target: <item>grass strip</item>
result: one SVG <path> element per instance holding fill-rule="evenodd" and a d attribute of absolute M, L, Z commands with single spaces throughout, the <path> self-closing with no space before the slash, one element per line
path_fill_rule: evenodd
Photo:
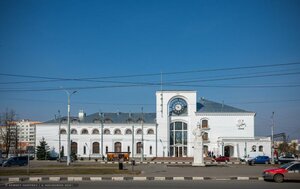
<path fill-rule="evenodd" d="M 133 173 L 129 170 L 122 170 L 114 169 L 108 168 L 110 169 L 102 168 L 101 169 L 95 168 L 74 168 L 70 167 L 72 168 L 47 169 L 40 169 L 38 168 L 30 169 L 29 175 L 98 175 L 117 174 L 136 174 L 134 175 L 140 174 L 140 171 L 134 171 Z M 7 169 L 5 170 L 0 170 L 0 176 L 13 176 L 24 175 L 28 175 L 26 169 Z"/>

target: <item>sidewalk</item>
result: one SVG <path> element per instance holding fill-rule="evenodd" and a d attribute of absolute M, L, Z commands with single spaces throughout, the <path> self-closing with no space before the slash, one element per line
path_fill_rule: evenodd
<path fill-rule="evenodd" d="M 133 167 L 129 164 L 125 164 L 124 169 L 130 170 L 132 169 L 141 171 L 140 175 L 125 174 L 113 175 L 58 175 L 24 176 L 20 176 L 0 177 L 0 182 L 8 182 L 31 181 L 99 181 L 112 180 L 116 181 L 133 180 L 137 181 L 140 180 L 262 180 L 262 171 L 267 168 L 272 167 L 272 165 L 257 165 L 253 166 L 243 165 L 208 165 L 205 167 L 194 167 L 189 164 L 139 164 Z"/>

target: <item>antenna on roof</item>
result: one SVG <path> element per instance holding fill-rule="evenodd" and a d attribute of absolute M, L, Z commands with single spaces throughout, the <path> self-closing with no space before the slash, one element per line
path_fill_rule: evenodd
<path fill-rule="evenodd" d="M 161 105 L 160 109 L 161 107 L 161 117 L 163 117 L 163 74 L 161 71 L 161 102 L 160 107 Z"/>
<path fill-rule="evenodd" d="M 223 112 L 224 104 L 224 99 L 222 102 L 222 107 L 221 112 Z"/>

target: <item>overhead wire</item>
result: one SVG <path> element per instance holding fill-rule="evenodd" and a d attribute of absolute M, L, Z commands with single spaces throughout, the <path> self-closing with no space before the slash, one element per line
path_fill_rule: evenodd
<path fill-rule="evenodd" d="M 4 76 L 17 77 L 25 78 L 44 79 L 48 79 L 45 81 L 46 80 L 41 81 L 40 82 L 63 81 L 89 81 L 97 79 L 105 79 L 122 78 L 139 77 L 156 76 L 160 76 L 162 73 L 139 74 L 112 76 L 94 77 L 72 78 L 54 77 L 36 76 L 30 75 L 16 74 L 0 73 L 0 75 Z M 233 70 L 250 69 L 261 68 L 274 67 L 287 66 L 300 65 L 300 62 L 295 62 L 291 63 L 271 64 L 261 65 L 251 66 L 231 67 L 226 68 L 206 69 L 194 70 L 175 72 L 163 72 L 163 75 L 168 75 L 192 73 L 205 72 L 226 71 Z M 39 81 L 28 81 L 31 82 L 39 82 Z M 19 82 L 24 84 L 24 81 Z M 5 84 L 3 81 L 1 84 Z"/>
<path fill-rule="evenodd" d="M 276 73 L 279 71 L 269 71 L 268 73 L 262 72 L 250 73 L 250 75 L 246 75 L 240 74 L 232 76 L 201 79 L 186 80 L 174 81 L 165 81 L 163 86 L 174 86 L 197 87 L 208 87 L 231 88 L 261 88 L 266 87 L 270 88 L 291 87 L 299 87 L 300 84 L 276 85 L 278 86 L 272 85 L 235 85 L 188 85 L 191 83 L 196 83 L 201 82 L 233 80 L 241 79 L 258 78 L 280 76 L 296 75 L 300 74 L 300 71 L 292 72 L 283 72 L 280 69 L 280 73 Z M 17 77 L 34 78 L 47 79 L 46 82 L 53 81 L 78 81 L 99 82 L 113 84 L 117 84 L 115 85 L 87 86 L 68 87 L 63 89 L 70 90 L 84 90 L 89 89 L 112 88 L 122 88 L 133 87 L 154 86 L 158 86 L 162 84 L 159 82 L 143 82 L 121 81 L 107 81 L 92 80 L 96 77 L 90 78 L 58 78 L 54 77 L 34 76 L 27 75 L 9 74 L 0 73 L 0 75 L 7 76 Z M 0 89 L 0 92 L 32 92 L 55 91 L 62 89 L 57 87 L 51 88 L 47 88 L 4 88 Z M 225 68 L 213 69 L 205 69 L 200 71 L 215 71 L 224 70 L 245 69 L 266 67 L 270 67 L 287 66 L 296 65 L 300 64 L 300 63 L 288 63 L 286 64 L 277 64 L 256 66 L 238 67 Z M 171 72 L 166 73 L 168 74 L 179 73 L 184 73 L 199 72 L 199 70 L 197 71 Z M 132 76 L 141 76 L 142 74 L 137 75 L 131 75 Z M 152 74 L 143 74 L 146 75 L 154 75 Z M 126 77 L 124 76 L 116 76 L 119 77 Z M 4 84 L 4 82 L 0 83 L 0 84 Z M 31 81 L 34 82 L 39 82 L 37 81 Z M 130 75 L 126 76 L 130 77 Z"/>

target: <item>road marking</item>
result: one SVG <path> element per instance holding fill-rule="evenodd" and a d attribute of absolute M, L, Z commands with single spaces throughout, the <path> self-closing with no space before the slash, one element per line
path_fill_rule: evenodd
<path fill-rule="evenodd" d="M 60 177 L 49 177 L 49 181 L 60 181 Z"/>
<path fill-rule="evenodd" d="M 124 177 L 112 177 L 112 180 L 117 181 L 123 181 L 124 179 Z"/>
<path fill-rule="evenodd" d="M 68 177 L 68 181 L 82 181 L 82 177 Z"/>
<path fill-rule="evenodd" d="M 9 182 L 19 182 L 21 180 L 17 177 L 11 177 L 13 178 L 9 178 Z"/>
<path fill-rule="evenodd" d="M 93 181 L 101 181 L 102 179 L 102 177 L 90 177 L 90 180 Z"/>
<path fill-rule="evenodd" d="M 165 177 L 154 177 L 154 180 L 165 180 Z"/>
<path fill-rule="evenodd" d="M 204 180 L 204 177 L 192 177 L 192 180 Z"/>
<path fill-rule="evenodd" d="M 40 177 L 29 177 L 29 181 L 41 181 L 43 179 Z"/>
<path fill-rule="evenodd" d="M 249 177 L 237 177 L 237 180 L 249 180 Z"/>
<path fill-rule="evenodd" d="M 133 180 L 138 181 L 143 181 L 147 180 L 147 177 L 133 177 Z"/>
<path fill-rule="evenodd" d="M 173 177 L 173 180 L 185 180 L 184 177 Z"/>

